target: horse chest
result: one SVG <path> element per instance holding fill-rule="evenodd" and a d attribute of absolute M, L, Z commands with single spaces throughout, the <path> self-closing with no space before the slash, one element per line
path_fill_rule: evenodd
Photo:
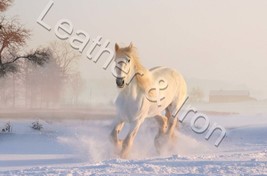
<path fill-rule="evenodd" d="M 116 101 L 117 110 L 119 114 L 120 118 L 121 118 L 126 121 L 130 122 L 135 120 L 136 119 L 140 116 L 140 112 L 142 105 L 142 97 L 137 97 L 123 96 L 119 96 Z"/>

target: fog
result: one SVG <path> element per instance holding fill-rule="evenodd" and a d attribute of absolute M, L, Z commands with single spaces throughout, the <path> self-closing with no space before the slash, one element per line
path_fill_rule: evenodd
<path fill-rule="evenodd" d="M 115 42 L 126 46 L 131 40 L 138 49 L 142 63 L 147 67 L 152 67 L 160 65 L 174 68 L 180 71 L 185 77 L 189 87 L 199 87 L 204 91 L 206 97 L 210 89 L 250 90 L 252 96 L 258 99 L 267 99 L 267 80 L 266 76 L 267 54 L 266 50 L 267 36 L 266 10 L 267 6 L 266 1 L 243 1 L 239 0 L 231 1 L 165 1 L 161 0 L 153 1 L 111 1 L 107 2 L 101 1 L 89 1 L 83 0 L 78 2 L 61 0 L 55 0 L 53 6 L 43 21 L 52 26 L 52 30 L 48 31 L 35 22 L 48 2 L 44 0 L 37 1 L 31 0 L 26 2 L 17 0 L 5 13 L 6 17 L 17 15 L 24 25 L 32 30 L 32 36 L 24 51 L 43 45 L 47 45 L 53 41 L 59 41 L 54 32 L 54 27 L 59 19 L 68 19 L 73 23 L 74 29 L 73 36 L 77 30 L 85 30 L 90 36 L 91 41 L 98 36 L 103 36 L 102 42 L 108 39 L 111 43 L 108 47 L 112 49 Z M 112 100 L 116 97 L 116 86 L 110 70 L 103 70 L 102 66 L 105 61 L 105 56 L 97 63 L 90 61 L 84 54 L 76 61 L 83 85 L 76 100 L 76 104 L 112 104 Z M 44 86 L 45 91 L 33 88 L 37 95 L 41 95 L 47 99 L 59 99 L 49 102 L 37 102 L 32 104 L 42 107 L 48 106 L 55 107 L 59 104 L 75 104 L 74 95 L 71 91 L 71 83 L 67 81 L 57 86 L 62 80 L 57 81 L 54 73 L 49 70 L 49 77 L 55 77 L 54 81 Z M 29 97 L 24 100 L 22 95 L 29 96 L 26 92 L 26 87 L 35 87 L 37 83 L 29 83 L 16 83 L 16 104 L 29 106 Z M 12 83 L 12 77 L 4 83 L 1 79 L 1 84 L 9 87 Z M 64 87 L 58 92 L 52 87 Z M 12 104 L 14 100 L 9 100 L 8 105 Z M 41 97 L 33 96 L 37 99 L 42 99 Z M 37 74 L 31 74 L 34 78 Z M 13 88 L 7 91 L 12 92 Z M 48 67 L 42 69 L 52 69 Z"/>

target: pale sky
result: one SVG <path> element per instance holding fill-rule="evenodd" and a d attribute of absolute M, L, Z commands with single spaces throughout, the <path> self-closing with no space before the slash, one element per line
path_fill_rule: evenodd
<path fill-rule="evenodd" d="M 242 88 L 252 90 L 258 97 L 267 98 L 267 1 L 263 0 L 226 0 L 222 1 L 212 0 L 207 1 L 191 0 L 134 0 L 81 0 L 77 1 L 65 0 L 54 0 L 54 4 L 44 20 L 46 22 L 54 28 L 57 21 L 63 18 L 68 19 L 74 24 L 74 32 L 77 30 L 84 30 L 89 34 L 91 39 L 99 35 L 103 37 L 103 41 L 110 40 L 111 42 L 110 48 L 113 48 L 114 42 L 128 44 L 131 40 L 138 49 L 143 64 L 147 67 L 152 67 L 160 65 L 174 68 L 178 70 L 188 79 L 214 80 L 221 81 L 235 85 L 241 85 Z M 13 16 L 17 15 L 23 24 L 32 30 L 33 35 L 28 44 L 30 48 L 34 48 L 40 45 L 44 45 L 51 41 L 58 40 L 55 35 L 53 29 L 49 32 L 35 22 L 49 0 L 15 0 L 14 4 L 6 13 L 7 16 Z M 96 64 L 84 57 L 83 56 L 80 69 L 86 79 L 96 78 L 107 79 L 112 79 L 110 71 L 103 71 L 101 67 L 104 61 Z M 225 89 L 229 88 L 227 84 L 220 89 Z"/>

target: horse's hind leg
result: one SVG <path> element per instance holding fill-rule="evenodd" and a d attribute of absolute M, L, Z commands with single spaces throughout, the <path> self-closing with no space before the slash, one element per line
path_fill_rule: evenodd
<path fill-rule="evenodd" d="M 175 141 L 176 137 L 175 132 L 175 130 L 178 125 L 177 120 L 178 122 L 177 118 L 172 117 L 172 116 L 169 109 L 167 107 L 166 110 L 166 114 L 165 114 L 168 119 L 168 127 L 169 125 L 168 131 L 167 133 L 172 141 Z"/>
<path fill-rule="evenodd" d="M 119 140 L 118 135 L 123 127 L 124 126 L 124 122 L 119 120 L 115 120 L 114 122 L 114 126 L 112 131 L 111 132 L 110 136 L 111 140 L 114 144 L 118 152 L 121 148 L 122 142 L 123 141 Z"/>
<path fill-rule="evenodd" d="M 165 116 L 161 115 L 157 115 L 156 117 L 155 115 L 155 118 L 157 121 L 159 125 L 159 129 L 157 134 L 154 139 L 154 144 L 156 149 L 159 154 L 160 152 L 162 147 L 162 143 L 164 143 L 164 141 L 160 141 L 164 139 L 162 138 L 167 131 L 168 127 L 168 118 Z"/>

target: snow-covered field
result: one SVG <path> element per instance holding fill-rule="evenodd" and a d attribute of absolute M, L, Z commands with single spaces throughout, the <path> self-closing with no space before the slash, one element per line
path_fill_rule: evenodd
<path fill-rule="evenodd" d="M 144 123 L 139 132 L 135 141 L 130 159 L 126 160 L 121 159 L 113 153 L 113 149 L 108 137 L 110 130 L 111 120 L 91 120 L 87 119 L 51 120 L 39 120 L 43 127 L 42 131 L 36 131 L 31 128 L 31 123 L 37 119 L 0 119 L 0 126 L 4 126 L 6 122 L 10 121 L 12 128 L 12 133 L 6 134 L 0 134 L 0 175 L 180 175 L 267 175 L 267 116 L 263 114 L 257 115 L 227 115 L 222 116 L 216 115 L 209 116 L 211 123 L 216 122 L 226 128 L 227 132 L 227 136 L 218 148 L 214 146 L 217 135 L 212 136 L 209 141 L 205 140 L 205 134 L 195 134 L 191 129 L 187 120 L 179 126 L 178 133 L 178 141 L 176 147 L 165 151 L 162 155 L 158 155 L 154 149 L 153 140 L 157 130 L 157 124 L 153 119 L 149 119 Z M 121 137 L 125 136 L 126 128 L 122 133 Z"/>

